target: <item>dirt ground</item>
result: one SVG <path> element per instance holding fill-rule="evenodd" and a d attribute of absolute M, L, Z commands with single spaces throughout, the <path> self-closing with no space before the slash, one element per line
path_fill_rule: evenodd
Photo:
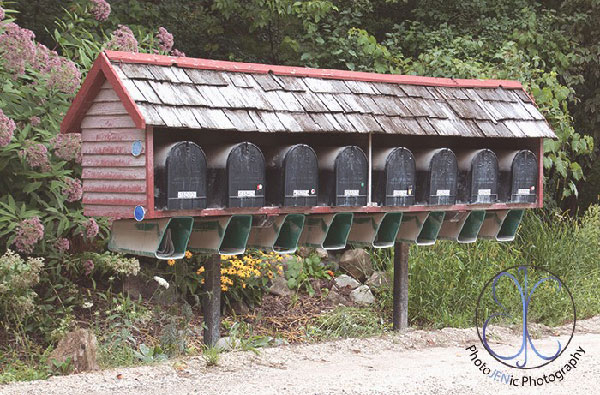
<path fill-rule="evenodd" d="M 474 329 L 445 329 L 434 331 L 410 330 L 404 333 L 364 339 L 348 339 L 317 344 L 291 345 L 262 349 L 258 355 L 250 351 L 237 351 L 221 354 L 218 366 L 209 368 L 201 356 L 149 366 L 113 370 L 52 378 L 48 380 L 0 386 L 0 394 L 211 394 L 396 394 L 409 393 L 458 394 L 475 393 L 514 394 L 518 393 L 569 394 L 586 394 L 597 393 L 600 382 L 600 317 L 578 322 L 576 333 L 567 350 L 557 360 L 542 368 L 530 370 L 510 369 L 499 363 L 483 350 Z M 519 385 L 515 387 L 488 378 L 473 364 L 465 348 L 473 344 L 479 349 L 478 357 L 490 367 L 511 375 Z M 541 386 L 521 385 L 524 375 L 533 379 L 547 377 L 564 366 L 579 347 L 585 350 L 574 369 L 563 375 L 563 380 L 545 383 Z M 499 332 L 495 341 L 500 344 L 514 344 L 517 332 L 507 329 Z M 565 333 L 570 329 L 566 327 L 540 331 L 542 337 L 536 341 L 536 345 L 550 342 L 546 332 Z"/>

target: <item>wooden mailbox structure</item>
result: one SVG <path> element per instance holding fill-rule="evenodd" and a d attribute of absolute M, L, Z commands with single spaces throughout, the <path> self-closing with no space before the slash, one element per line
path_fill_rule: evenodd
<path fill-rule="evenodd" d="M 386 248 L 398 241 L 432 245 L 438 238 L 470 243 L 480 238 L 512 240 L 525 209 L 541 207 L 543 138 L 557 138 L 519 81 L 467 80 L 315 69 L 108 51 L 100 53 L 61 125 L 61 133 L 82 133 L 83 201 L 85 215 L 114 217 L 111 249 L 168 259 L 180 257 L 185 247 L 206 253 L 240 253 L 248 246 L 290 252 L 299 244 L 335 249 L 351 244 Z M 284 159 L 273 161 L 270 153 L 301 144 L 317 154 L 319 186 L 299 186 L 294 197 L 293 177 Z M 198 168 L 189 167 L 178 159 L 198 162 Z M 202 180 L 204 163 L 200 151 L 206 155 L 206 180 Z M 414 155 L 415 167 L 413 172 L 408 154 Z M 313 165 L 304 165 L 308 173 L 316 171 Z"/>

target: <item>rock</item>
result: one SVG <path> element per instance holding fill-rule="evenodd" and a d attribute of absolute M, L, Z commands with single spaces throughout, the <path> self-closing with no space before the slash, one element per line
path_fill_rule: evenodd
<path fill-rule="evenodd" d="M 374 271 L 369 254 L 363 249 L 352 249 L 345 252 L 340 258 L 339 265 L 341 269 L 352 277 L 362 282 L 366 280 Z"/>
<path fill-rule="evenodd" d="M 337 291 L 335 289 L 331 289 L 327 295 L 328 296 L 324 299 L 330 302 L 334 305 L 342 305 L 347 306 L 351 304 L 349 300 Z"/>
<path fill-rule="evenodd" d="M 66 333 L 59 342 L 56 348 L 50 355 L 48 359 L 48 363 L 51 367 L 56 368 L 56 363 L 64 365 L 70 357 L 70 364 L 74 373 L 89 371 L 100 370 L 96 358 L 98 345 L 97 340 L 94 334 L 91 330 L 83 329 L 79 329 L 72 332 Z"/>
<path fill-rule="evenodd" d="M 369 286 L 372 289 L 377 290 L 383 287 L 389 287 L 391 284 L 391 280 L 387 272 L 379 271 L 375 271 L 369 278 L 365 284 Z"/>
<path fill-rule="evenodd" d="M 334 283 L 336 287 L 340 289 L 343 288 L 348 287 L 353 290 L 357 288 L 360 284 L 358 281 L 351 277 L 345 274 L 343 274 L 334 279 Z"/>
<path fill-rule="evenodd" d="M 238 340 L 234 339 L 236 338 L 227 337 L 223 337 L 219 339 L 215 345 L 215 348 L 217 348 L 223 351 L 229 351 L 236 348 L 239 344 Z"/>
<path fill-rule="evenodd" d="M 319 258 L 323 260 L 323 259 L 327 259 L 329 255 L 328 256 L 328 251 L 322 248 L 316 248 L 316 250 L 315 251 Z"/>
<path fill-rule="evenodd" d="M 312 251 L 312 249 L 308 247 L 299 247 L 297 250 L 296 254 L 303 258 L 305 258 L 309 256 Z"/>
<path fill-rule="evenodd" d="M 131 299 L 135 299 L 137 300 L 140 296 L 145 299 L 150 299 L 156 291 L 159 286 L 155 281 L 149 281 L 145 280 L 139 276 L 128 276 L 123 279 L 123 292 L 127 294 Z"/>
<path fill-rule="evenodd" d="M 355 303 L 361 305 L 367 305 L 371 304 L 375 302 L 375 298 L 371 291 L 367 285 L 361 285 L 350 293 L 350 299 Z"/>
<path fill-rule="evenodd" d="M 289 289 L 286 278 L 281 276 L 277 276 L 272 280 L 272 284 L 269 290 L 270 293 L 277 296 L 289 296 L 293 294 L 293 291 Z"/>
<path fill-rule="evenodd" d="M 237 315 L 245 315 L 249 314 L 250 310 L 248 305 L 243 301 L 239 300 L 235 300 L 231 305 L 231 310 Z"/>

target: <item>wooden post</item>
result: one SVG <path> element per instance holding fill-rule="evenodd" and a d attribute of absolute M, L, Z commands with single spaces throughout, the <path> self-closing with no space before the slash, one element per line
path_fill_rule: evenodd
<path fill-rule="evenodd" d="M 221 289 L 220 276 L 221 262 L 219 254 L 213 254 L 209 260 L 205 263 L 205 278 L 203 302 L 203 314 L 205 327 L 203 333 L 203 340 L 206 345 L 210 347 L 214 346 L 220 338 L 220 305 Z"/>
<path fill-rule="evenodd" d="M 395 243 L 394 248 L 393 294 L 393 330 L 396 331 L 402 330 L 408 328 L 408 265 L 409 249 L 410 245 L 407 243 Z"/>

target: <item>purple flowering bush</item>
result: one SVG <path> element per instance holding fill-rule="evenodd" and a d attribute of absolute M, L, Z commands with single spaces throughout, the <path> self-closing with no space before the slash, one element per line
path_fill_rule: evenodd
<path fill-rule="evenodd" d="M 36 331 L 52 341 L 57 330 L 69 329 L 63 322 L 70 322 L 75 306 L 81 305 L 82 295 L 78 288 L 92 277 L 101 278 L 106 275 L 111 279 L 137 274 L 140 268 L 138 260 L 105 251 L 110 219 L 84 217 L 81 203 L 84 187 L 81 177 L 81 134 L 59 134 L 59 126 L 81 84 L 83 77 L 101 51 L 107 49 L 166 54 L 173 52 L 174 37 L 165 28 L 155 30 L 121 25 L 110 19 L 111 7 L 106 0 L 74 0 L 53 32 L 53 50 L 38 42 L 33 32 L 20 26 L 13 11 L 3 8 L 7 3 L 0 0 L 0 298 L 0 328 L 23 338 L 30 331 Z M 40 305 L 44 314 L 31 314 Z M 16 313 L 9 322 L 8 312 Z"/>

